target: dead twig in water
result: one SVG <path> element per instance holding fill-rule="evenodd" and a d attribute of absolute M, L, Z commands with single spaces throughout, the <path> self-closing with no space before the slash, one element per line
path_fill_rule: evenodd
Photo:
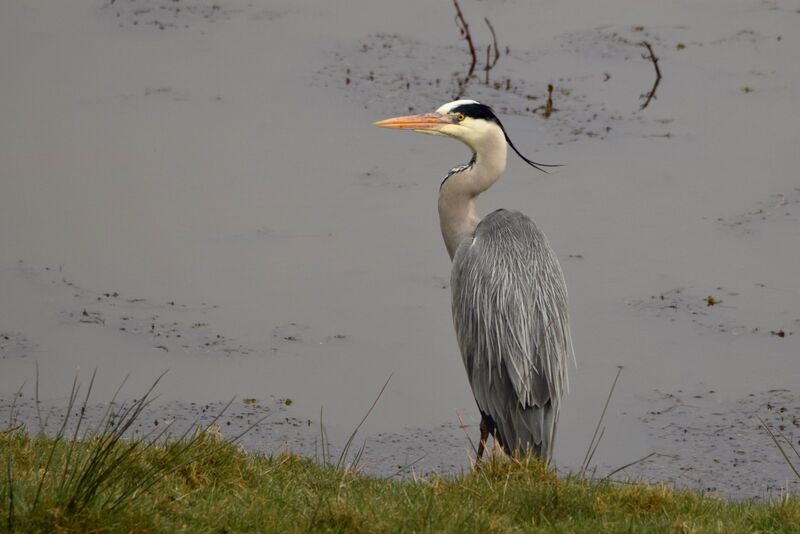
<path fill-rule="evenodd" d="M 452 0 L 456 11 L 455 21 L 460 33 L 462 39 L 466 40 L 468 45 L 471 58 L 470 66 L 464 79 L 458 81 L 458 92 L 455 96 L 455 99 L 460 99 L 463 95 L 474 73 L 477 63 L 477 55 L 476 50 L 469 26 L 465 18 L 457 0 Z M 496 65 L 501 55 L 499 49 L 497 42 L 496 33 L 488 17 L 483 18 L 489 28 L 492 36 L 492 43 L 486 46 L 486 61 L 483 69 L 485 73 L 485 83 L 489 86 L 489 73 Z M 508 55 L 510 49 L 506 46 L 506 54 Z M 494 49 L 494 53 L 492 55 L 492 49 Z"/>
<path fill-rule="evenodd" d="M 554 87 L 552 84 L 548 84 L 547 88 L 548 94 L 547 100 L 545 105 L 538 106 L 531 111 L 535 113 L 541 112 L 542 116 L 546 119 L 556 110 L 554 107 L 552 96 L 553 95 Z"/>
<path fill-rule="evenodd" d="M 486 58 L 486 64 L 484 68 L 485 72 L 485 82 L 487 86 L 489 83 L 489 72 L 497 63 L 500 57 L 499 49 L 497 44 L 496 33 L 488 17 L 485 17 L 484 19 L 492 34 L 493 44 L 487 45 Z M 492 46 L 494 47 L 494 58 L 492 61 L 490 57 Z"/>
<path fill-rule="evenodd" d="M 471 63 L 464 81 L 460 83 L 459 92 L 456 96 L 456 99 L 460 98 L 463 94 L 465 88 L 474 72 L 477 61 L 477 57 L 469 26 L 464 17 L 459 4 L 457 0 L 453 0 L 454 5 L 457 13 L 455 19 L 456 24 L 458 27 L 462 38 L 466 40 L 468 45 L 471 57 Z"/>
<path fill-rule="evenodd" d="M 645 102 L 640 107 L 639 111 L 641 111 L 648 107 L 652 99 L 654 99 L 662 76 L 658 63 L 658 59 L 655 55 L 651 46 L 647 41 L 643 41 L 639 44 L 648 50 L 648 55 L 642 54 L 642 58 L 650 60 L 653 64 L 656 74 L 656 78 L 652 87 L 649 93 L 642 94 L 639 98 L 645 98 Z"/>

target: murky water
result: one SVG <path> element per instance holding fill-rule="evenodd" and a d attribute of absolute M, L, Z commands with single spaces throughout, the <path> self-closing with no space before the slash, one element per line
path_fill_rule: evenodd
<path fill-rule="evenodd" d="M 371 122 L 400 112 L 432 110 L 452 98 L 469 59 L 448 2 L 281 2 L 180 0 L 88 0 L 76 3 L 6 2 L 0 6 L 0 322 L 0 392 L 7 397 L 27 379 L 27 398 L 38 360 L 43 397 L 55 403 L 67 394 L 74 372 L 100 368 L 98 398 L 108 398 L 126 373 L 135 395 L 164 369 L 171 369 L 159 391 L 165 403 L 215 403 L 233 397 L 291 399 L 292 418 L 317 422 L 322 405 L 332 440 L 340 440 L 356 425 L 389 374 L 390 384 L 364 429 L 364 436 L 404 435 L 405 443 L 423 441 L 436 465 L 462 465 L 466 441 L 458 427 L 457 412 L 474 424 L 475 410 L 455 342 L 449 311 L 449 263 L 437 229 L 436 193 L 443 174 L 469 156 L 457 142 L 376 130 Z M 711 390 L 724 403 L 781 387 L 797 393 L 800 380 L 800 158 L 796 115 L 800 13 L 792 2 L 707 0 L 699 3 L 627 2 L 489 3 L 462 2 L 481 51 L 491 40 L 481 17 L 490 16 L 502 53 L 487 86 L 473 80 L 466 93 L 496 107 L 519 149 L 538 160 L 567 164 L 547 177 L 511 159 L 506 176 L 478 203 L 484 213 L 501 206 L 525 211 L 548 233 L 566 274 L 578 363 L 563 413 L 556 462 L 567 467 L 579 466 L 617 366 L 624 366 L 596 462 L 615 467 L 654 451 L 670 453 L 668 442 L 643 419 L 663 392 Z M 641 41 L 651 42 L 663 75 L 654 100 L 639 110 L 655 78 Z M 551 82 L 555 111 L 546 119 L 540 114 Z M 749 431 L 767 449 L 770 441 L 751 423 Z"/>

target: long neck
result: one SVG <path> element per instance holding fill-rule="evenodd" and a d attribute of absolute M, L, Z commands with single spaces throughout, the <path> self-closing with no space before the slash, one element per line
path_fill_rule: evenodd
<path fill-rule="evenodd" d="M 448 253 L 452 259 L 461 241 L 472 237 L 480 220 L 475 209 L 475 202 L 478 196 L 494 184 L 505 169 L 507 151 L 505 139 L 501 136 L 493 136 L 484 141 L 477 149 L 473 157 L 474 163 L 467 169 L 451 174 L 443 183 L 439 191 L 438 207 L 441 231 Z"/>

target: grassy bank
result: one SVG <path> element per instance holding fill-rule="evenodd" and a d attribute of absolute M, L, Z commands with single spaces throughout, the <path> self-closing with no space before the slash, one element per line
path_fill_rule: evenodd
<path fill-rule="evenodd" d="M 101 436 L 78 442 L 31 436 L 20 430 L 0 434 L 0 451 L 5 470 L 0 497 L 0 529 L 24 532 L 45 531 L 189 531 L 193 532 L 306 531 L 368 532 L 391 531 L 538 531 L 587 532 L 610 531 L 745 532 L 800 532 L 800 500 L 794 498 L 777 504 L 731 503 L 657 485 L 598 483 L 556 477 L 535 460 L 493 462 L 474 473 L 450 479 L 400 482 L 365 477 L 291 456 L 271 458 L 251 456 L 207 431 L 186 444 L 148 446 L 120 440 L 103 444 Z"/>

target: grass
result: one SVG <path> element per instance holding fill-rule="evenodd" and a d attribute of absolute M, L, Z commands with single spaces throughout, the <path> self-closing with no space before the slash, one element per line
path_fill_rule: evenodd
<path fill-rule="evenodd" d="M 20 430 L 0 434 L 0 451 L 8 460 L 9 471 L 0 491 L 0 529 L 18 532 L 98 531 L 121 532 L 174 532 L 333 531 L 338 532 L 425 531 L 429 532 L 524 531 L 595 532 L 631 531 L 676 532 L 800 532 L 800 500 L 793 498 L 770 504 L 728 502 L 691 492 L 675 491 L 664 485 L 624 484 L 558 477 L 533 458 L 489 461 L 478 471 L 448 480 L 435 476 L 425 481 L 392 481 L 358 475 L 353 471 L 318 464 L 295 456 L 261 457 L 246 454 L 236 445 L 221 438 L 213 429 L 197 433 L 189 444 L 169 443 L 147 446 L 139 442 L 118 441 L 100 463 L 104 466 L 123 453 L 127 458 L 112 482 L 99 485 L 93 495 L 75 507 L 61 475 L 69 464 L 78 465 L 97 455 L 97 438 L 76 442 L 41 436 L 32 437 Z M 49 464 L 50 476 L 42 476 L 43 466 Z M 138 488 L 132 496 L 119 501 L 132 488 Z M 151 481 L 146 489 L 140 485 L 143 478 Z M 152 472 L 161 473 L 152 481 Z"/>
<path fill-rule="evenodd" d="M 232 439 L 223 438 L 213 423 L 171 438 L 168 426 L 155 434 L 129 439 L 131 427 L 148 404 L 158 380 L 139 400 L 116 404 L 116 394 L 101 420 L 90 428 L 84 418 L 94 378 L 93 374 L 82 403 L 78 403 L 80 386 L 75 381 L 68 402 L 68 413 L 56 435 L 30 435 L 25 428 L 14 424 L 13 407 L 7 431 L 0 431 L 0 456 L 5 462 L 5 474 L 0 476 L 0 531 L 19 532 L 395 532 L 557 531 L 570 532 L 800 532 L 800 499 L 793 497 L 772 503 L 728 502 L 694 492 L 672 490 L 669 486 L 589 480 L 581 476 L 559 477 L 534 458 L 493 458 L 471 473 L 450 478 L 434 476 L 425 480 L 401 481 L 359 475 L 357 467 L 363 448 L 348 462 L 347 452 L 359 428 L 355 429 L 337 463 L 324 450 L 322 462 L 285 454 L 275 457 L 247 455 Z M 320 427 L 323 446 L 326 435 Z"/>

